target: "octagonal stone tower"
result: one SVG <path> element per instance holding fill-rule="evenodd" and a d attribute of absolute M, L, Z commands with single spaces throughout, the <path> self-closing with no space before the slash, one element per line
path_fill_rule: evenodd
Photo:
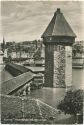
<path fill-rule="evenodd" d="M 45 82 L 45 86 L 50 87 L 62 87 L 71 86 L 72 82 L 72 45 L 75 41 L 76 34 L 75 36 L 75 34 L 72 30 L 70 26 L 67 22 L 60 10 L 59 7 L 56 12 L 55 12 L 53 17 L 51 21 L 47 27 L 45 31 L 41 37 L 43 38 L 43 42 L 45 46 L 45 74 L 44 78 Z"/>

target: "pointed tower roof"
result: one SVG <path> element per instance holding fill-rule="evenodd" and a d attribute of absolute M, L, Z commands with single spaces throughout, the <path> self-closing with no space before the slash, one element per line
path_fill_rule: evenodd
<path fill-rule="evenodd" d="M 5 43 L 5 40 L 3 36 L 3 43 Z"/>
<path fill-rule="evenodd" d="M 5 47 L 6 42 L 3 36 L 3 45 L 5 49 Z"/>
<path fill-rule="evenodd" d="M 76 37 L 75 33 L 73 31 L 68 23 L 63 15 L 60 10 L 60 8 L 58 8 L 53 17 L 51 21 L 47 27 L 44 33 L 43 32 L 42 38 L 50 36 L 63 36 Z"/>
<path fill-rule="evenodd" d="M 5 44 L 6 44 L 3 36 L 3 41 L 2 45 L 3 44 L 2 50 L 4 53 L 5 49 Z"/>

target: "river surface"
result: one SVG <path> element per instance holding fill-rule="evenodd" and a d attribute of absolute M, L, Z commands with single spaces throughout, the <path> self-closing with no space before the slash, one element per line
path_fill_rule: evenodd
<path fill-rule="evenodd" d="M 66 93 L 65 94 L 66 90 L 65 88 L 47 88 L 45 87 L 42 89 L 37 90 L 39 91 L 35 90 L 32 92 L 31 92 L 30 96 L 36 98 L 40 99 L 43 103 L 44 102 L 53 107 L 56 108 L 58 104 L 60 101 L 61 100 L 63 99 Z M 72 80 L 73 78 L 72 82 L 73 88 L 78 89 L 83 89 L 84 91 L 84 69 L 73 69 L 72 72 Z"/>
<path fill-rule="evenodd" d="M 72 72 L 72 82 L 73 86 L 77 89 L 79 89 L 79 88 L 84 90 L 84 68 L 82 69 L 73 69 Z"/>

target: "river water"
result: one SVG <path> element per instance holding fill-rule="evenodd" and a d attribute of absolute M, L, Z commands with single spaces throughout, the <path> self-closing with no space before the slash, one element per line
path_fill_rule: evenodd
<path fill-rule="evenodd" d="M 72 72 L 72 82 L 73 86 L 77 89 L 79 89 L 79 88 L 84 90 L 84 68 L 82 69 L 73 69 Z"/>
<path fill-rule="evenodd" d="M 65 94 L 66 90 L 65 88 L 46 88 L 46 87 L 42 89 L 37 90 L 39 91 L 35 90 L 32 92 L 31 92 L 30 96 L 36 98 L 40 99 L 43 103 L 44 102 L 53 107 L 56 108 L 56 107 L 60 101 L 61 100 L 63 99 L 66 93 Z M 84 69 L 73 69 L 72 72 L 72 80 L 73 78 L 72 83 L 73 88 L 78 89 L 83 89 L 84 91 L 84 82 L 83 84 L 84 80 Z"/>

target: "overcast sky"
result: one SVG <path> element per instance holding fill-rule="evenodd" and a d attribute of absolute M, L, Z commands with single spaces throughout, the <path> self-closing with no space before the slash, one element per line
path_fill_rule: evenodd
<path fill-rule="evenodd" d="M 84 40 L 84 24 L 83 26 L 84 18 L 84 10 L 83 8 L 84 2 L 74 2 L 70 1 L 70 2 L 65 1 L 61 2 L 53 1 L 52 2 L 46 1 L 25 1 L 27 2 L 21 1 L 3 1 L 5 2 L 1 2 L 1 30 L 2 34 L 0 38 L 0 41 L 4 35 L 5 40 L 8 41 L 16 41 L 16 42 L 25 40 L 29 40 L 40 39 L 40 38 L 46 27 L 49 23 L 53 16 L 53 15 L 57 8 L 60 8 L 66 19 L 71 26 L 73 30 L 76 34 L 77 36 L 77 40 Z"/>

